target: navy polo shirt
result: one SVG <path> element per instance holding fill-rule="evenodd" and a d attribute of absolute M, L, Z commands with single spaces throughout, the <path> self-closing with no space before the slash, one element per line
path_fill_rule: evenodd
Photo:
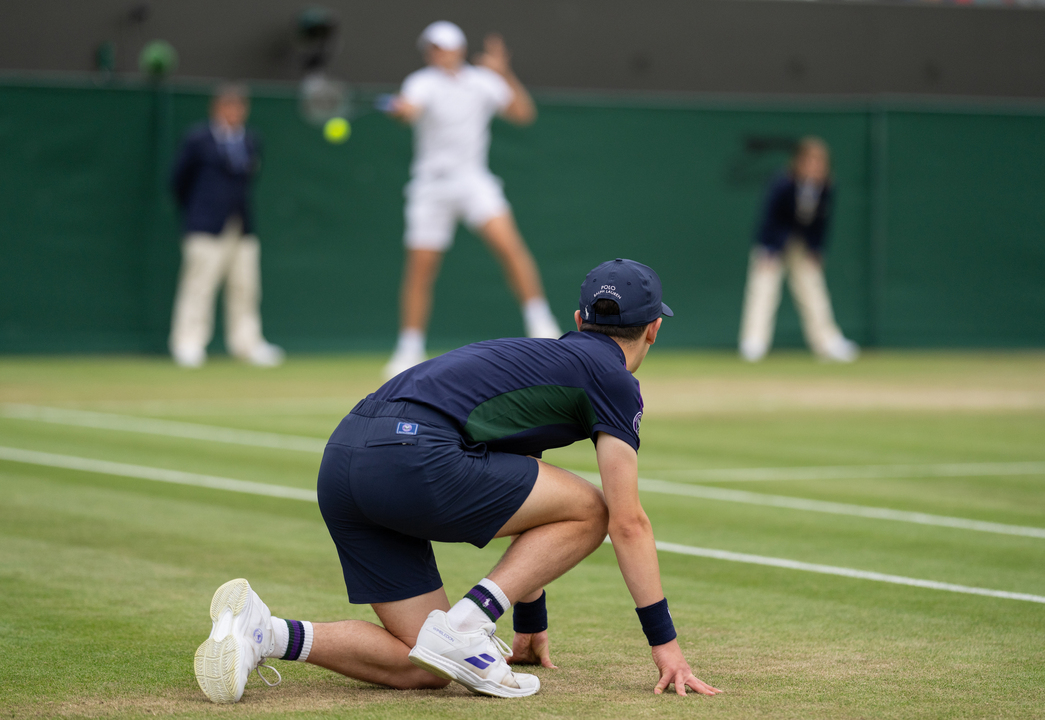
<path fill-rule="evenodd" d="M 569 332 L 558 340 L 518 338 L 485 341 L 457 349 L 409 369 L 389 381 L 374 394 L 375 399 L 388 402 L 407 401 L 428 406 L 455 420 L 469 443 L 485 443 L 490 450 L 531 456 L 587 438 L 594 440 L 598 431 L 613 435 L 638 450 L 643 403 L 638 380 L 627 370 L 624 352 L 612 338 L 589 332 Z"/>

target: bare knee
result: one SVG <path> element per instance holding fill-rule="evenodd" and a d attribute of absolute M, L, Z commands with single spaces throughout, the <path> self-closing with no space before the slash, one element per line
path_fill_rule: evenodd
<path fill-rule="evenodd" d="M 593 486 L 587 496 L 582 511 L 585 522 L 590 526 L 593 537 L 597 537 L 599 543 L 605 537 L 608 529 L 609 511 L 602 491 Z"/>

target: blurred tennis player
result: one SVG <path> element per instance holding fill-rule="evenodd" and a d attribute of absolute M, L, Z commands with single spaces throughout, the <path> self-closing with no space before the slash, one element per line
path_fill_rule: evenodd
<path fill-rule="evenodd" d="M 549 308 L 535 261 L 517 228 L 500 180 L 488 170 L 489 127 L 494 114 L 518 125 L 531 124 L 537 116 L 533 100 L 511 70 L 508 51 L 499 35 L 489 35 L 475 65 L 466 64 L 466 37 L 456 24 L 439 21 L 428 26 L 418 40 L 428 66 L 407 76 L 399 95 L 385 100 L 381 109 L 414 127 L 414 152 L 410 183 L 406 186 L 405 227 L 406 258 L 401 290 L 400 332 L 396 349 L 384 372 L 389 378 L 425 360 L 425 335 L 432 304 L 432 290 L 444 253 L 451 247 L 458 222 L 462 221 L 485 241 L 502 265 L 510 285 L 522 307 L 527 334 L 531 337 L 559 337 L 561 331 Z"/>

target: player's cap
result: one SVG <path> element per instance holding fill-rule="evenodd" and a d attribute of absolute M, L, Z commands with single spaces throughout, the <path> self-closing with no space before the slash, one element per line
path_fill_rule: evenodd
<path fill-rule="evenodd" d="M 648 325 L 662 315 L 673 316 L 672 310 L 662 302 L 662 288 L 660 279 L 656 272 L 647 266 L 631 260 L 618 258 L 601 264 L 588 273 L 582 286 L 579 304 L 582 322 L 604 325 L 615 325 L 625 327 Z M 599 299 L 608 299 L 617 302 L 620 311 L 620 315 L 596 315 L 592 306 Z"/>
<path fill-rule="evenodd" d="M 428 45 L 434 45 L 445 50 L 456 50 L 466 47 L 467 43 L 465 35 L 459 26 L 449 21 L 436 21 L 427 26 L 418 38 L 418 46 L 423 52 Z"/>

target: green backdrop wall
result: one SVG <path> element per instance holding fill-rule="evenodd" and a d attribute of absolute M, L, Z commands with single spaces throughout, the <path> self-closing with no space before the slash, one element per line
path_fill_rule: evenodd
<path fill-rule="evenodd" d="M 656 267 L 675 315 L 661 341 L 673 346 L 728 347 L 735 344 L 749 246 L 764 184 L 786 162 L 786 143 L 803 134 L 819 134 L 831 145 L 839 193 L 826 273 L 842 330 L 862 344 L 888 346 L 1045 346 L 1045 109 L 915 107 L 894 102 L 845 104 L 578 98 L 539 96 L 540 118 L 530 129 L 496 123 L 491 158 L 544 275 L 552 308 L 567 327 L 585 271 L 606 258 L 628 256 Z M 6 81 L 0 95 L 0 352 L 163 352 L 180 253 L 178 221 L 167 187 L 168 168 L 180 134 L 206 115 L 207 92 L 191 88 L 87 87 Z M 396 301 L 402 255 L 402 192 L 410 156 L 410 131 L 367 109 L 373 95 L 358 92 L 350 142 L 334 147 L 300 119 L 292 90 L 258 91 L 250 122 L 265 138 L 264 165 L 255 196 L 262 248 L 265 335 L 293 351 L 390 349 L 396 330 Z M 443 349 L 483 338 L 521 334 L 522 321 L 494 260 L 474 237 L 462 230 L 439 278 L 430 345 Z M 786 298 L 778 327 L 778 345 L 801 344 L 796 314 Z"/>

